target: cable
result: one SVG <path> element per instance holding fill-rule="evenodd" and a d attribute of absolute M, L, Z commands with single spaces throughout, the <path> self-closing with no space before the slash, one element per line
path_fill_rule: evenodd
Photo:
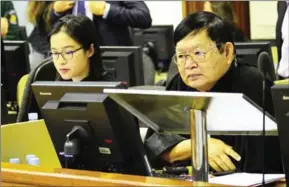
<path fill-rule="evenodd" d="M 262 186 L 264 187 L 265 185 L 265 167 L 266 163 L 265 154 L 266 156 L 265 149 L 266 140 L 265 127 L 266 109 L 266 87 L 266 72 L 268 72 L 268 66 L 270 63 L 270 57 L 267 52 L 261 52 L 258 57 L 258 67 L 261 71 L 262 75 L 262 113 L 263 111 L 262 118 L 263 122 L 262 133 L 262 150 L 263 154 L 262 159 Z"/>
<path fill-rule="evenodd" d="M 265 158 L 265 142 L 266 138 L 265 131 L 265 119 L 266 115 L 265 106 L 266 106 L 265 99 L 265 93 L 266 85 L 265 74 L 263 70 L 263 74 L 262 89 L 262 101 L 263 113 L 262 117 L 263 115 L 263 125 L 262 129 L 263 127 L 262 135 L 263 141 L 262 139 L 263 143 L 262 148 L 263 148 L 262 153 L 263 151 L 263 158 L 262 162 L 263 160 L 262 167 L 262 187 L 266 186 L 265 185 L 265 163 L 266 165 Z"/>

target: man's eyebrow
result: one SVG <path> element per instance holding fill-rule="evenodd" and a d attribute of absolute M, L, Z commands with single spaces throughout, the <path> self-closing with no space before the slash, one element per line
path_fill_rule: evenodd
<path fill-rule="evenodd" d="M 186 51 L 194 49 L 202 45 L 197 44 L 192 46 L 191 45 L 188 49 L 188 47 L 184 47 L 176 48 L 176 51 Z"/>
<path fill-rule="evenodd" d="M 195 49 L 199 47 L 203 47 L 207 46 L 210 47 L 214 45 L 212 44 L 206 44 L 202 43 L 198 43 L 194 45 L 189 47 L 184 47 L 176 48 L 176 51 L 181 52 L 186 51 L 190 51 Z"/>

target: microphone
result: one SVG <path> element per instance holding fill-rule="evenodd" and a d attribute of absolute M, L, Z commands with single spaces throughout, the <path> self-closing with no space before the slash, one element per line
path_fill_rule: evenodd
<path fill-rule="evenodd" d="M 271 61 L 270 57 L 267 52 L 264 52 L 264 51 L 259 54 L 257 62 L 258 63 L 258 67 L 262 73 L 262 106 L 263 110 L 262 111 L 263 113 L 262 118 L 263 116 L 262 122 L 263 120 L 262 135 L 263 144 L 262 147 L 263 156 L 262 163 L 262 187 L 266 186 L 265 185 L 265 163 L 266 165 L 265 158 L 265 141 L 266 137 L 265 132 L 265 125 L 266 109 L 265 111 L 266 103 L 265 95 L 266 89 L 266 76 L 272 67 L 270 67 Z"/>

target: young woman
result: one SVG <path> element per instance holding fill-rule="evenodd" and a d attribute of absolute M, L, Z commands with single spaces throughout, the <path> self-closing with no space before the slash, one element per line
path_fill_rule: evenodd
<path fill-rule="evenodd" d="M 96 29 L 92 21 L 87 16 L 78 16 L 68 15 L 58 20 L 53 26 L 49 35 L 50 46 L 52 59 L 55 67 L 57 76 L 56 81 L 73 81 L 77 82 L 82 81 L 114 81 L 113 77 L 104 70 L 100 56 L 100 50 L 98 41 L 95 32 Z M 37 68 L 31 72 L 27 82 L 26 91 L 24 93 L 20 110 L 17 117 L 17 122 L 27 121 L 28 113 L 37 112 L 40 116 L 40 111 L 35 98 L 31 90 L 31 85 L 34 79 L 34 75 L 37 70 Z"/>
<path fill-rule="evenodd" d="M 50 41 L 51 55 L 53 59 L 54 64 L 57 71 L 59 80 L 86 81 L 113 81 L 112 77 L 107 73 L 105 72 L 101 61 L 99 43 L 96 34 L 96 29 L 94 24 L 88 17 L 84 16 L 78 16 L 68 15 L 61 18 L 54 24 L 50 34 Z"/>

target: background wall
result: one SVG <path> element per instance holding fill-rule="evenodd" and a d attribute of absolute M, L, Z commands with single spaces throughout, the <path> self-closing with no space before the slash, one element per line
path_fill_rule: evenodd
<path fill-rule="evenodd" d="M 275 39 L 275 28 L 277 20 L 277 1 L 250 1 L 249 7 L 250 9 L 250 25 L 251 31 L 250 29 L 251 35 L 251 39 Z"/>
<path fill-rule="evenodd" d="M 175 29 L 182 19 L 182 1 L 180 0 L 177 1 L 145 1 L 145 2 L 150 10 L 151 16 L 153 20 L 153 25 L 160 25 L 173 24 Z"/>

